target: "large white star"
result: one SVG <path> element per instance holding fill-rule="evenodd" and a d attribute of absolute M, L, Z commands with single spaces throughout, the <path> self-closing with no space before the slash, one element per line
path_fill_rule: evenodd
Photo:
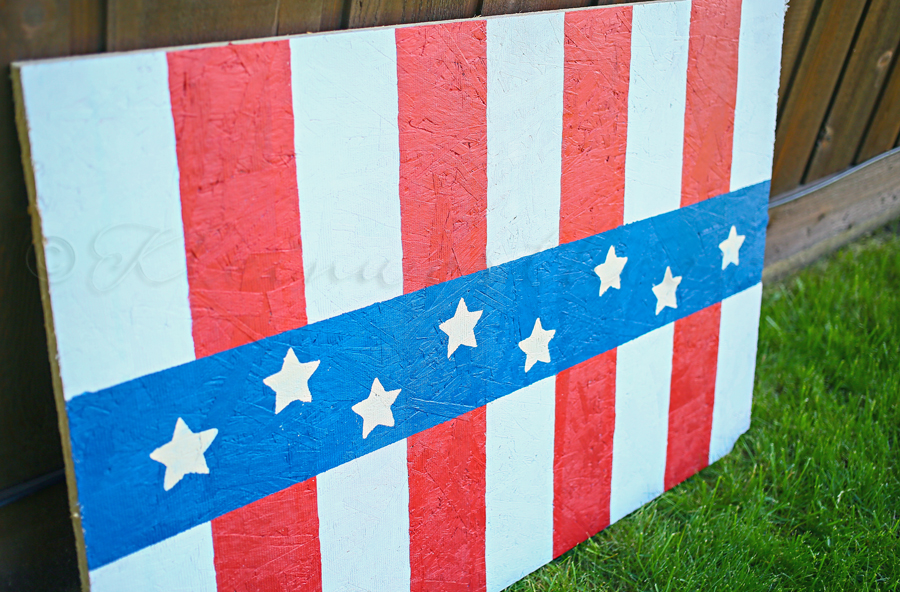
<path fill-rule="evenodd" d="M 544 330 L 541 325 L 541 319 L 537 318 L 531 335 L 527 338 L 519 342 L 519 347 L 526 355 L 525 370 L 526 374 L 532 368 L 537 361 L 548 363 L 551 361 L 549 350 L 549 343 L 555 334 L 555 330 Z"/>
<path fill-rule="evenodd" d="M 385 391 L 379 380 L 375 378 L 368 398 L 354 405 L 351 409 L 363 418 L 363 427 L 362 438 L 366 438 L 376 426 L 381 425 L 388 427 L 394 427 L 394 419 L 391 407 L 401 390 Z"/>
<path fill-rule="evenodd" d="M 265 384 L 276 392 L 275 413 L 279 413 L 293 401 L 312 402 L 312 396 L 307 382 L 321 362 L 317 360 L 305 363 L 300 363 L 291 347 L 284 358 L 281 370 L 263 380 Z"/>
<path fill-rule="evenodd" d="M 172 440 L 152 452 L 150 458 L 166 466 L 163 486 L 166 491 L 170 490 L 186 475 L 190 473 L 203 474 L 209 473 L 204 454 L 217 435 L 218 429 L 211 429 L 196 433 L 192 432 L 182 418 L 178 417 Z"/>
<path fill-rule="evenodd" d="M 724 270 L 732 262 L 735 266 L 739 265 L 739 251 L 745 239 L 745 235 L 738 235 L 735 226 L 732 226 L 729 234 L 726 240 L 718 245 L 723 254 L 722 269 Z"/>
<path fill-rule="evenodd" d="M 627 261 L 627 257 L 617 257 L 613 246 L 609 247 L 605 262 L 595 267 L 594 271 L 599 277 L 601 281 L 599 296 L 601 296 L 610 288 L 620 289 L 620 275 Z"/>
<path fill-rule="evenodd" d="M 657 299 L 656 313 L 657 315 L 667 306 L 677 310 L 676 290 L 681 281 L 682 276 L 674 277 L 673 278 L 670 267 L 667 266 L 663 280 L 660 284 L 653 286 L 652 290 Z"/>
<path fill-rule="evenodd" d="M 439 325 L 439 328 L 449 336 L 447 356 L 448 360 L 460 345 L 465 345 L 469 347 L 478 347 L 474 333 L 474 328 L 484 311 L 469 311 L 466 306 L 464 299 L 462 297 L 459 302 L 455 313 L 453 317 Z"/>

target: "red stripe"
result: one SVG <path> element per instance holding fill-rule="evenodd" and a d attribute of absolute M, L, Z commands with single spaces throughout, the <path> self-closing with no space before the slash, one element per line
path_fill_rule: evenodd
<path fill-rule="evenodd" d="M 185 242 L 196 355 L 204 356 L 304 325 L 306 318 L 294 144 L 289 45 L 286 41 L 199 49 L 168 54 L 171 100 L 176 133 Z"/>
<path fill-rule="evenodd" d="M 632 9 L 623 7 L 594 11 L 566 13 L 565 21 L 564 111 L 561 192 L 560 242 L 565 243 L 606 231 L 622 225 L 625 187 L 624 174 L 627 125 Z M 556 379 L 556 408 L 554 464 L 554 556 L 558 556 L 606 527 L 610 519 L 609 513 L 615 409 L 616 350 L 612 350 L 559 373 Z"/>
<path fill-rule="evenodd" d="M 404 292 L 409 292 L 484 269 L 486 265 L 487 150 L 486 95 L 486 25 L 484 20 L 396 29 L 399 108 L 400 180 L 404 281 Z"/>
<path fill-rule="evenodd" d="M 318 537 L 318 521 L 316 499 L 316 479 L 312 478 L 224 515 L 212 521 L 217 584 L 220 591 L 239 592 L 321 590 L 321 568 Z"/>
<path fill-rule="evenodd" d="M 176 134 L 185 243 L 196 356 L 201 357 L 307 324 L 296 175 L 289 43 L 283 41 L 198 49 L 168 54 L 170 93 Z M 223 591 L 244 590 L 269 591 L 320 588 L 321 573 L 315 481 L 310 480 L 212 520 L 218 588 Z"/>
<path fill-rule="evenodd" d="M 464 415 L 409 438 L 408 459 L 410 506 L 410 544 L 411 590 L 473 591 L 486 590 L 484 533 L 486 527 L 485 496 L 485 479 L 486 407 L 481 407 Z"/>
<path fill-rule="evenodd" d="M 683 159 L 682 206 L 690 205 L 729 191 L 732 156 L 735 106 L 737 87 L 738 53 L 741 9 L 741 0 L 694 0 L 692 4 L 688 67 Z"/>
<path fill-rule="evenodd" d="M 404 282 L 405 293 L 485 269 L 487 187 L 486 58 L 486 25 L 484 20 L 396 29 L 398 71 L 400 172 Z M 408 460 L 410 507 L 411 590 L 484 590 L 486 586 L 485 559 L 485 411 L 484 407 L 408 438 Z"/>
<path fill-rule="evenodd" d="M 560 223 L 560 243 L 566 243 L 612 229 L 622 224 L 625 188 L 625 156 L 627 129 L 632 11 L 631 6 L 601 10 L 573 12 L 565 14 L 565 55 Z"/>
<path fill-rule="evenodd" d="M 558 374 L 556 381 L 556 410 L 554 464 L 554 558 L 608 526 L 610 519 L 610 496 L 615 418 L 616 354 L 615 348 Z"/>
<path fill-rule="evenodd" d="M 737 79 L 741 0 L 693 0 L 692 7 L 687 84 L 682 192 L 682 207 L 729 192 Z M 707 465 L 715 394 L 720 306 L 718 304 L 676 322 L 669 417 L 669 424 L 665 486 L 672 487 Z"/>
<path fill-rule="evenodd" d="M 675 322 L 673 365 L 669 413 L 667 458 L 665 480 L 667 490 L 707 466 L 712 423 L 718 350 L 721 303 L 716 304 Z"/>

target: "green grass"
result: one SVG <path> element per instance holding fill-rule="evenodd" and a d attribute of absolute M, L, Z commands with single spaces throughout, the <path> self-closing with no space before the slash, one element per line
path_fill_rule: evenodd
<path fill-rule="evenodd" d="M 900 431 L 900 238 L 895 227 L 864 239 L 793 277 L 764 289 L 752 425 L 730 455 L 510 588 L 515 592 L 563 590 L 900 590 L 900 458 L 897 448 Z"/>

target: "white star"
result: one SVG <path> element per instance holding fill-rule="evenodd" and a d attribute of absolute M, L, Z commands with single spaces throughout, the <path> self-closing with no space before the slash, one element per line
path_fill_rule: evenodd
<path fill-rule="evenodd" d="M 549 352 L 549 343 L 555 334 L 555 330 L 545 330 L 542 328 L 540 318 L 537 318 L 535 322 L 531 336 L 519 342 L 519 348 L 526 353 L 525 372 L 527 373 L 533 366 L 538 361 L 549 363 L 551 360 Z"/>
<path fill-rule="evenodd" d="M 719 247 L 723 254 L 722 269 L 724 270 L 732 262 L 735 266 L 739 265 L 739 251 L 745 239 L 745 235 L 738 235 L 735 226 L 732 226 L 727 239 L 720 243 Z"/>
<path fill-rule="evenodd" d="M 476 339 L 474 333 L 474 328 L 484 311 L 469 311 L 466 306 L 464 299 L 462 297 L 459 302 L 454 316 L 450 319 L 440 324 L 439 327 L 449 337 L 448 346 L 448 360 L 460 345 L 465 345 L 469 347 L 477 347 Z"/>
<path fill-rule="evenodd" d="M 264 384 L 276 392 L 275 413 L 279 413 L 293 401 L 312 402 L 312 396 L 307 382 L 320 364 L 318 360 L 305 363 L 300 363 L 291 347 L 284 358 L 281 370 L 263 380 Z"/>
<path fill-rule="evenodd" d="M 363 429 L 362 438 L 366 438 L 376 426 L 381 425 L 388 427 L 394 427 L 394 419 L 391 407 L 401 390 L 385 391 L 379 380 L 375 378 L 368 398 L 354 405 L 351 409 L 363 418 Z"/>
<path fill-rule="evenodd" d="M 150 458 L 165 465 L 164 488 L 167 491 L 171 489 L 186 475 L 190 473 L 203 474 L 209 473 L 204 454 L 217 435 L 218 429 L 211 429 L 196 433 L 192 432 L 180 416 L 177 420 L 172 440 L 152 452 Z"/>
<path fill-rule="evenodd" d="M 627 261 L 627 257 L 617 257 L 613 246 L 611 246 L 608 251 L 605 262 L 595 267 L 594 271 L 599 277 L 601 281 L 599 296 L 601 296 L 610 288 L 620 289 L 620 275 Z"/>
<path fill-rule="evenodd" d="M 652 290 L 657 299 L 656 313 L 657 315 L 667 306 L 677 310 L 676 290 L 681 281 L 682 276 L 674 277 L 673 278 L 670 267 L 667 266 L 663 280 L 660 284 L 653 286 Z"/>

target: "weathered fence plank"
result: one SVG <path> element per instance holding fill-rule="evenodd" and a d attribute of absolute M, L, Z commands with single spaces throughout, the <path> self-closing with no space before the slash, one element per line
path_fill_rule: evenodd
<path fill-rule="evenodd" d="M 772 192 L 773 196 L 792 189 L 802 182 L 808 161 L 836 86 L 859 20 L 866 5 L 858 0 L 823 0 L 792 85 L 792 91 L 787 95 L 776 134 Z"/>
<path fill-rule="evenodd" d="M 802 52 L 806 38 L 806 34 L 811 24 L 811 20 L 819 0 L 793 0 L 785 16 L 784 42 L 782 56 L 782 65 L 779 89 L 779 105 L 783 105 L 783 100 L 792 76 L 796 69 L 798 59 Z"/>
<path fill-rule="evenodd" d="M 279 0 L 199 0 L 192 2 L 177 0 L 108 0 L 107 29 L 107 49 L 113 51 L 273 36 L 281 34 L 301 33 L 339 28 L 343 5 L 342 0 L 294 0 L 290 2 Z"/>
<path fill-rule="evenodd" d="M 486 16 L 504 14 L 527 12 L 554 9 L 573 8 L 587 6 L 592 3 L 588 0 L 484 0 L 482 8 L 482 14 Z M 612 2 L 601 2 L 601 4 L 607 4 Z"/>
<path fill-rule="evenodd" d="M 443 20 L 472 17 L 477 13 L 478 0 L 347 0 L 350 4 L 348 25 L 350 28 L 391 25 L 437 20 Z"/>
<path fill-rule="evenodd" d="M 867 11 L 856 43 L 851 54 L 833 103 L 818 140 L 805 178 L 815 180 L 843 170 L 852 164 L 893 62 L 893 57 L 900 39 L 900 3 L 895 0 L 872 0 Z"/>
<path fill-rule="evenodd" d="M 893 68 L 883 93 L 856 158 L 857 162 L 862 162 L 878 155 L 888 150 L 898 142 L 900 134 L 900 55 L 900 46 L 895 51 Z"/>
<path fill-rule="evenodd" d="M 770 212 L 765 259 L 764 281 L 772 281 L 804 266 L 860 236 L 900 216 L 900 149 L 895 149 L 848 172 L 783 197 L 781 206 L 776 201 Z"/>

